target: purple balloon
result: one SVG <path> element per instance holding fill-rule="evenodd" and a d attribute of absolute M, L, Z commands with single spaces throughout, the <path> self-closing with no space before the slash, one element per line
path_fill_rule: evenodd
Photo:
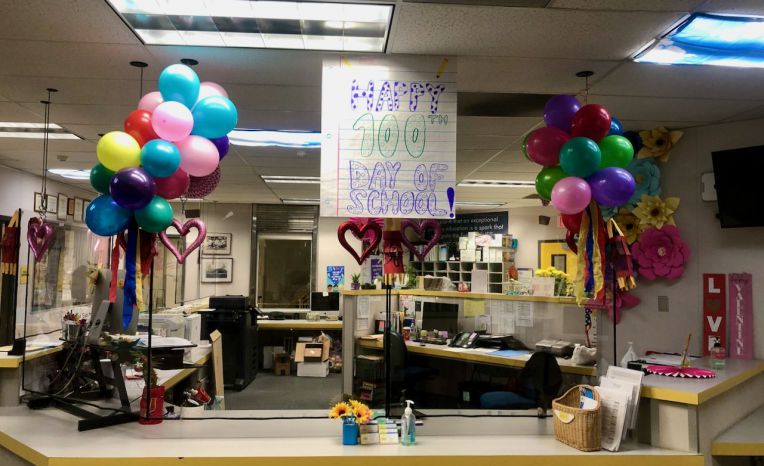
<path fill-rule="evenodd" d="M 623 205 L 627 203 L 635 191 L 635 181 L 631 173 L 624 169 L 619 167 L 608 167 L 596 172 L 586 179 L 592 190 L 592 196 L 596 202 L 604 206 L 611 207 L 615 207 Z"/>
<path fill-rule="evenodd" d="M 229 140 L 227 136 L 223 136 L 218 138 L 210 138 L 210 140 L 216 147 L 218 149 L 219 159 L 222 160 L 228 152 L 229 148 Z"/>
<path fill-rule="evenodd" d="M 146 206 L 154 197 L 156 190 L 156 185 L 154 179 L 146 171 L 141 168 L 126 168 L 116 173 L 112 178 L 110 182 L 110 193 L 116 204 L 123 208 L 131 210 L 137 210 Z"/>
<path fill-rule="evenodd" d="M 568 95 L 557 95 L 548 100 L 544 108 L 544 120 L 547 126 L 556 127 L 570 134 L 572 119 L 576 112 L 581 108 L 581 104 L 574 96 Z"/>

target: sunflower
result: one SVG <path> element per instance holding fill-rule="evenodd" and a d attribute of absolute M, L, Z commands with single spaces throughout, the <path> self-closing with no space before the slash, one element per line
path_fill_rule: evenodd
<path fill-rule="evenodd" d="M 640 220 L 640 229 L 644 230 L 650 227 L 661 228 L 665 225 L 675 225 L 673 215 L 678 208 L 680 199 L 676 197 L 670 197 L 663 200 L 657 196 L 651 196 L 644 194 L 632 213 Z"/>
<path fill-rule="evenodd" d="M 353 413 L 355 417 L 358 424 L 363 424 L 367 423 L 371 420 L 373 416 L 373 412 L 365 405 L 359 402 L 353 409 Z"/>
<path fill-rule="evenodd" d="M 637 155 L 638 160 L 652 157 L 658 159 L 663 162 L 667 162 L 669 158 L 670 152 L 675 144 L 682 136 L 684 132 L 678 131 L 670 131 L 664 127 L 660 127 L 647 131 L 640 131 L 639 134 L 643 142 L 643 146 Z"/>
<path fill-rule="evenodd" d="M 343 402 L 339 402 L 331 409 L 329 414 L 329 418 L 332 419 L 342 418 L 352 414 L 353 408 L 347 403 Z"/>
<path fill-rule="evenodd" d="M 630 211 L 622 207 L 615 217 L 616 222 L 621 229 L 629 245 L 630 244 L 634 243 L 638 237 L 640 229 L 640 219 Z"/>

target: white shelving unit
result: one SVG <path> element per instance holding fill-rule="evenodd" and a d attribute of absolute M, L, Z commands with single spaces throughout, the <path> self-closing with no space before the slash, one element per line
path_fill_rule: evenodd
<path fill-rule="evenodd" d="M 443 261 L 430 261 L 420 262 L 416 261 L 411 263 L 417 270 L 420 275 L 428 275 L 438 277 L 448 277 L 453 283 L 463 282 L 471 285 L 472 270 L 484 270 L 488 271 L 488 291 L 491 293 L 502 293 L 502 284 L 508 276 L 510 268 L 514 266 L 514 262 L 510 261 L 504 262 L 491 262 Z"/>

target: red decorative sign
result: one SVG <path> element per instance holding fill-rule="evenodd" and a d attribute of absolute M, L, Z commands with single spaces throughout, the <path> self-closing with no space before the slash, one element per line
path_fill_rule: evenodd
<path fill-rule="evenodd" d="M 723 347 L 727 347 L 726 324 L 726 278 L 725 274 L 703 274 L 703 355 L 708 356 L 711 350 L 717 342 Z"/>
<path fill-rule="evenodd" d="M 752 284 L 752 275 L 748 273 L 729 274 L 729 311 L 730 333 L 730 344 L 728 350 L 729 357 L 733 359 L 753 359 L 753 307 Z"/>

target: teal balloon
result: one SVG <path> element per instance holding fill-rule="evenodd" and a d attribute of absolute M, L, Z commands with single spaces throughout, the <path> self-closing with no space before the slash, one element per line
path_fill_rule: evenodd
<path fill-rule="evenodd" d="M 151 176 L 163 178 L 169 177 L 179 168 L 181 161 L 181 156 L 177 147 L 171 142 L 160 139 L 155 139 L 146 143 L 141 150 L 140 161 L 142 166 Z"/>
<path fill-rule="evenodd" d="M 214 138 L 218 138 L 226 135 L 237 126 L 238 113 L 234 104 L 226 97 L 216 95 L 207 97 L 199 101 L 192 110 L 194 124 L 192 134 L 202 136 L 209 139 Z"/>
<path fill-rule="evenodd" d="M 167 67 L 161 72 L 158 83 L 159 91 L 165 101 L 175 101 L 181 103 L 190 109 L 193 107 L 199 95 L 200 87 L 200 81 L 198 75 L 188 66 L 181 64 L 174 64 Z"/>
<path fill-rule="evenodd" d="M 90 180 L 92 187 L 102 194 L 109 194 L 109 189 L 111 178 L 116 173 L 108 169 L 99 163 L 92 168 L 90 174 Z"/>
<path fill-rule="evenodd" d="M 85 219 L 88 227 L 91 231 L 97 235 L 106 237 L 118 234 L 129 226 L 132 216 L 132 211 L 118 206 L 111 196 L 104 194 L 91 201 L 87 207 Z"/>
<path fill-rule="evenodd" d="M 600 149 L 596 142 L 589 138 L 583 137 L 575 137 L 566 142 L 563 146 L 560 152 L 560 166 L 568 175 L 576 177 L 585 178 L 589 176 L 599 169 L 602 157 Z"/>
<path fill-rule="evenodd" d="M 159 233 L 165 230 L 172 223 L 173 217 L 173 210 L 170 204 L 163 198 L 159 196 L 155 196 L 144 208 L 135 211 L 135 218 L 140 228 L 149 233 Z"/>

